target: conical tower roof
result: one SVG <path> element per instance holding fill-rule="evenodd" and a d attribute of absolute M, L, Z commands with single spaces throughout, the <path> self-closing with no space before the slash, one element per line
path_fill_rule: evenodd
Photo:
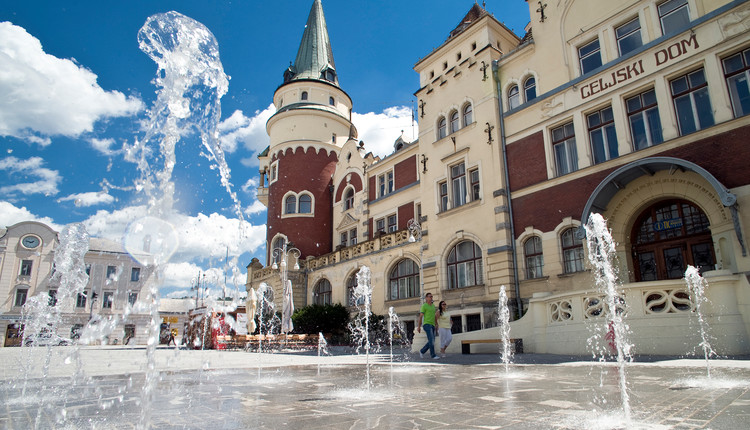
<path fill-rule="evenodd" d="M 322 80 L 338 86 L 338 82 L 332 50 L 322 6 L 321 0 L 314 0 L 309 15 L 294 64 L 287 69 L 284 74 L 284 82 L 302 79 L 311 79 Z"/>

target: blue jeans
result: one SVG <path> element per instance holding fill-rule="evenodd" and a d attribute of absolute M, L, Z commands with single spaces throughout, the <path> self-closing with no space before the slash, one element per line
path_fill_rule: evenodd
<path fill-rule="evenodd" d="M 431 358 L 433 358 L 436 356 L 434 348 L 435 334 L 435 326 L 428 324 L 424 324 L 423 329 L 427 337 L 427 342 L 423 348 L 419 351 L 423 354 L 429 349 Z"/>

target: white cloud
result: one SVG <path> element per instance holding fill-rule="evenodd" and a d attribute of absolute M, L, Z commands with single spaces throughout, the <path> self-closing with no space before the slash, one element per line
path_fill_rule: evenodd
<path fill-rule="evenodd" d="M 413 121 L 411 108 L 406 106 L 400 106 L 387 108 L 381 113 L 376 113 L 372 112 L 361 114 L 354 112 L 352 115 L 352 121 L 356 127 L 358 132 L 358 139 L 365 142 L 365 150 L 381 157 L 393 153 L 394 149 L 393 144 L 403 132 L 404 140 L 408 142 L 414 141 L 418 135 L 417 123 Z"/>
<path fill-rule="evenodd" d="M 0 76 L 0 136 L 12 136 L 45 145 L 50 143 L 48 136 L 60 135 L 74 137 L 92 130 L 95 122 L 103 118 L 133 115 L 143 108 L 143 103 L 135 97 L 127 97 L 119 91 L 106 91 L 97 84 L 97 75 L 67 59 L 61 59 L 45 53 L 39 40 L 20 27 L 8 22 L 0 22 L 0 62 L 2 69 Z"/>
<path fill-rule="evenodd" d="M 249 178 L 241 187 L 242 191 L 249 195 L 251 198 L 252 204 L 244 209 L 243 214 L 247 216 L 255 215 L 263 212 L 267 210 L 267 207 L 257 199 L 258 178 Z"/>
<path fill-rule="evenodd" d="M 94 149 L 100 153 L 110 156 L 115 154 L 119 152 L 119 151 L 111 148 L 116 144 L 115 139 L 109 138 L 102 139 L 94 138 L 90 138 L 89 141 Z"/>
<path fill-rule="evenodd" d="M 91 192 L 72 194 L 68 196 L 57 199 L 57 202 L 73 201 L 76 206 L 81 207 L 88 207 L 103 204 L 109 204 L 114 202 L 115 198 L 105 192 Z"/>
<path fill-rule="evenodd" d="M 245 116 L 241 110 L 237 110 L 228 118 L 224 120 L 219 124 L 218 129 L 220 136 L 220 140 L 223 150 L 227 153 L 233 153 L 242 143 L 243 147 L 253 156 L 242 159 L 242 164 L 248 167 L 258 165 L 257 154 L 268 146 L 269 140 L 265 127 L 267 120 L 276 112 L 274 104 L 270 104 L 267 108 L 261 111 L 256 111 L 254 116 L 250 117 Z"/>
<path fill-rule="evenodd" d="M 30 212 L 24 207 L 18 208 L 11 203 L 6 201 L 0 201 L 0 227 L 6 227 L 25 221 L 35 221 L 40 222 L 59 232 L 63 229 L 63 226 L 56 224 L 50 217 L 40 217 Z"/>
<path fill-rule="evenodd" d="M 47 196 L 54 195 L 59 192 L 58 185 L 62 179 L 58 171 L 42 167 L 45 162 L 41 157 L 32 157 L 28 159 L 21 159 L 11 156 L 0 160 L 0 170 L 7 170 L 10 176 L 11 174 L 16 182 L 12 185 L 0 186 L 0 194 L 11 200 L 20 194 L 24 195 L 39 194 L 43 194 Z"/>
<path fill-rule="evenodd" d="M 199 213 L 195 216 L 189 216 L 182 214 L 173 214 L 165 220 L 173 226 L 178 236 L 179 247 L 172 258 L 173 262 L 189 261 L 209 259 L 223 260 L 228 250 L 230 256 L 236 256 L 248 253 L 252 254 L 260 247 L 265 244 L 265 225 L 255 226 L 244 220 L 241 231 L 238 219 L 226 217 L 215 213 L 208 215 Z M 111 212 L 100 210 L 84 222 L 89 233 L 94 236 L 102 237 L 121 242 L 128 227 L 133 221 L 138 220 L 147 216 L 145 206 L 132 206 Z"/>

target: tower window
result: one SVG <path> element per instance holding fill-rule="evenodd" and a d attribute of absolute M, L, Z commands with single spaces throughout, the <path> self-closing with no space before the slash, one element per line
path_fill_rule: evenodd
<path fill-rule="evenodd" d="M 301 100 L 305 101 L 308 100 L 308 93 L 305 91 L 304 90 L 301 94 Z"/>
<path fill-rule="evenodd" d="M 333 97 L 329 97 L 329 105 L 333 106 L 335 105 L 335 101 Z"/>

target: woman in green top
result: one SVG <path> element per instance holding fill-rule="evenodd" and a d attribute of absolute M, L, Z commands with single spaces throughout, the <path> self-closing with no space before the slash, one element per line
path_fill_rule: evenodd
<path fill-rule="evenodd" d="M 452 340 L 452 330 L 451 332 L 452 323 L 450 315 L 447 311 L 447 305 L 445 301 L 440 301 L 436 314 L 438 333 L 440 340 L 440 352 L 442 356 L 445 356 L 446 349 L 450 344 Z"/>

